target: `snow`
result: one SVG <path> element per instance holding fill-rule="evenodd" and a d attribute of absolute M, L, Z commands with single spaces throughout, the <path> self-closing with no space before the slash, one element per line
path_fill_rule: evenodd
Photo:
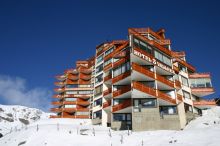
<path fill-rule="evenodd" d="M 91 120 L 75 119 L 49 119 L 45 118 L 31 124 L 26 127 L 23 127 L 17 131 L 13 131 L 0 139 L 0 146 L 13 146 L 17 145 L 26 146 L 58 146 L 62 145 L 69 146 L 131 146 L 219 146 L 220 140 L 219 136 L 220 134 L 220 107 L 215 107 L 205 112 L 204 116 L 198 118 L 190 123 L 185 129 L 181 131 L 167 130 L 149 131 L 141 132 L 136 132 L 126 131 L 113 131 L 106 127 L 91 125 Z"/>

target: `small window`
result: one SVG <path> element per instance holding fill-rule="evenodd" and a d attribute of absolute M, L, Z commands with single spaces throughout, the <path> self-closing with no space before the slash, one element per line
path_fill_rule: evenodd
<path fill-rule="evenodd" d="M 182 81 L 182 85 L 189 87 L 188 79 L 182 76 L 181 75 Z"/>

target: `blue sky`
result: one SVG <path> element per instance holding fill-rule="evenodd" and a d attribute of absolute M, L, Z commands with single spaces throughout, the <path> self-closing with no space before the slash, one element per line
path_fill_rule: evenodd
<path fill-rule="evenodd" d="M 150 27 L 156 30 L 162 27 L 166 29 L 166 37 L 172 39 L 172 50 L 182 50 L 186 51 L 188 61 L 196 67 L 198 72 L 211 72 L 216 93 L 212 96 L 219 96 L 220 76 L 219 54 L 220 30 L 220 15 L 219 2 L 210 0 L 205 2 L 194 0 L 195 1 L 187 0 L 177 2 L 173 0 L 169 1 L 140 1 L 126 1 L 110 0 L 112 1 L 68 0 L 59 1 L 53 0 L 49 1 L 45 0 L 32 1 L 28 0 L 14 1 L 0 1 L 0 80 L 8 83 L 18 78 L 17 86 L 20 86 L 20 80 L 24 81 L 22 84 L 23 88 L 18 91 L 27 96 L 35 97 L 37 95 L 27 95 L 28 92 L 41 89 L 44 92 L 35 98 L 40 98 L 49 103 L 54 87 L 53 82 L 55 81 L 54 76 L 62 73 L 64 69 L 73 67 L 76 60 L 88 58 L 95 53 L 95 46 L 104 41 L 116 39 L 126 39 L 128 27 Z M 0 103 L 5 104 L 9 103 L 6 98 L 0 96 Z M 47 109 L 47 105 L 39 106 L 42 102 L 38 101 L 38 108 Z M 13 86 L 13 81 L 9 87 Z M 34 102 L 33 97 L 30 102 Z"/>

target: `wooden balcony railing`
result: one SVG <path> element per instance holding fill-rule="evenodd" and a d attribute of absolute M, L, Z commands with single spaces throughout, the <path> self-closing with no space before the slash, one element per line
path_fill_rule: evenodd
<path fill-rule="evenodd" d="M 133 88 L 135 89 L 143 92 L 153 96 L 156 96 L 156 90 L 141 83 L 136 81 L 133 81 Z"/>
<path fill-rule="evenodd" d="M 112 68 L 112 63 L 107 64 L 109 65 L 104 66 L 104 69 L 103 69 L 105 72 L 110 69 Z"/>
<path fill-rule="evenodd" d="M 54 84 L 57 86 L 61 87 L 65 85 L 65 82 L 55 82 Z"/>
<path fill-rule="evenodd" d="M 154 79 L 155 79 L 154 72 L 152 72 L 146 68 L 145 68 L 141 66 L 136 63 L 132 62 L 132 69 L 145 75 Z"/>
<path fill-rule="evenodd" d="M 65 88 L 55 88 L 54 91 L 57 92 L 64 92 L 65 90 Z"/>
<path fill-rule="evenodd" d="M 82 73 L 79 74 L 80 79 L 86 80 L 90 80 L 91 79 L 91 75 L 86 75 Z"/>
<path fill-rule="evenodd" d="M 176 88 L 180 89 L 181 87 L 181 82 L 179 80 L 175 80 L 175 84 Z"/>
<path fill-rule="evenodd" d="M 59 115 L 50 115 L 50 118 L 61 118 L 61 116 Z"/>
<path fill-rule="evenodd" d="M 67 79 L 66 84 L 72 84 L 70 85 L 77 84 L 78 84 L 78 79 L 77 81 L 73 81 L 69 79 Z"/>
<path fill-rule="evenodd" d="M 209 105 L 215 105 L 213 106 L 217 105 L 215 101 L 213 100 L 203 100 L 199 101 L 193 101 L 193 105 L 196 106 Z"/>
<path fill-rule="evenodd" d="M 115 112 L 123 109 L 131 106 L 131 99 L 128 99 L 124 101 L 123 102 L 116 105 L 113 105 L 112 108 L 112 112 Z"/>
<path fill-rule="evenodd" d="M 76 101 L 63 101 L 63 104 L 66 105 L 76 105 Z"/>
<path fill-rule="evenodd" d="M 75 80 L 74 81 L 79 79 L 78 75 L 68 74 L 67 78 L 71 80 Z"/>
<path fill-rule="evenodd" d="M 111 106 L 111 100 L 112 99 L 108 100 L 107 101 L 103 103 L 103 108 L 105 108 Z"/>
<path fill-rule="evenodd" d="M 121 65 L 122 64 L 123 64 L 129 60 L 130 56 L 125 56 L 127 57 L 122 58 L 117 61 L 113 63 L 113 68 L 115 68 Z"/>
<path fill-rule="evenodd" d="M 75 118 L 82 119 L 89 119 L 91 117 L 88 115 L 75 115 Z"/>
<path fill-rule="evenodd" d="M 62 102 L 58 101 L 52 101 L 51 104 L 54 105 L 58 105 L 56 106 L 62 105 Z"/>
<path fill-rule="evenodd" d="M 158 90 L 157 89 L 158 96 L 157 97 L 164 100 L 174 104 L 176 104 L 176 100 L 174 99 L 169 95 Z"/>
<path fill-rule="evenodd" d="M 156 74 L 156 79 L 161 82 L 167 85 L 169 85 L 169 86 L 174 88 L 174 82 L 169 80 L 164 77 L 159 75 L 160 74 Z"/>
<path fill-rule="evenodd" d="M 92 69 L 88 69 L 90 68 L 86 69 L 79 69 L 79 72 L 82 73 L 87 74 L 91 74 L 92 73 Z"/>
<path fill-rule="evenodd" d="M 211 77 L 210 73 L 196 73 L 192 74 L 189 74 L 189 78 L 195 79 L 198 78 L 211 78 Z"/>
<path fill-rule="evenodd" d="M 103 96 L 105 96 L 111 93 L 112 93 L 112 88 L 108 88 L 107 90 L 103 91 Z"/>
<path fill-rule="evenodd" d="M 122 86 L 120 90 L 119 88 L 118 90 L 113 92 L 113 96 L 114 98 L 118 96 L 128 92 L 131 91 L 131 86 Z"/>
<path fill-rule="evenodd" d="M 50 111 L 53 112 L 62 112 L 62 108 L 51 108 Z"/>
<path fill-rule="evenodd" d="M 108 80 L 112 79 L 112 74 L 110 74 L 104 77 L 104 82 L 108 81 Z"/>
<path fill-rule="evenodd" d="M 181 58 L 175 58 L 174 61 L 176 61 L 180 63 L 181 64 L 186 67 L 193 72 L 197 71 L 196 70 L 195 67 L 194 67 L 185 61 L 180 59 Z"/>
<path fill-rule="evenodd" d="M 131 75 L 131 71 L 128 71 L 124 73 L 117 76 L 112 79 L 112 82 L 113 84 L 117 82 L 126 78 Z"/>
<path fill-rule="evenodd" d="M 177 98 L 179 101 L 183 101 L 183 96 L 179 94 L 177 94 Z"/>

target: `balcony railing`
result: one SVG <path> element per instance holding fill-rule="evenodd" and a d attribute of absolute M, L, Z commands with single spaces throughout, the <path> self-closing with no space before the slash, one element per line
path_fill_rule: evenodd
<path fill-rule="evenodd" d="M 77 111 L 88 112 L 90 110 L 87 108 L 63 108 L 63 111 L 66 112 L 73 112 Z"/>
<path fill-rule="evenodd" d="M 177 98 L 179 101 L 183 101 L 183 96 L 179 94 L 177 94 Z"/>
<path fill-rule="evenodd" d="M 164 100 L 174 104 L 176 104 L 176 100 L 174 99 L 169 95 L 158 90 L 157 89 L 158 96 L 157 97 Z"/>
<path fill-rule="evenodd" d="M 91 79 L 91 75 L 86 75 L 82 73 L 80 73 L 79 77 L 84 80 L 90 80 Z"/>
<path fill-rule="evenodd" d="M 118 96 L 128 92 L 131 91 L 131 86 L 122 86 L 121 89 L 119 89 L 113 92 L 113 96 L 114 98 Z"/>
<path fill-rule="evenodd" d="M 104 77 L 104 82 L 108 81 L 108 80 L 112 79 L 112 74 L 110 74 Z"/>
<path fill-rule="evenodd" d="M 87 74 L 91 74 L 92 73 L 92 69 L 79 69 L 79 72 L 82 73 Z"/>
<path fill-rule="evenodd" d="M 126 56 L 126 57 L 120 59 L 113 63 L 113 68 L 117 67 L 122 64 L 123 64 L 129 60 L 130 56 Z"/>
<path fill-rule="evenodd" d="M 107 107 L 111 106 L 111 100 L 112 99 L 108 100 L 107 101 L 103 103 L 103 108 L 107 108 Z"/>
<path fill-rule="evenodd" d="M 54 91 L 57 92 L 64 92 L 65 90 L 65 88 L 55 88 Z"/>
<path fill-rule="evenodd" d="M 109 88 L 103 92 L 103 96 L 105 96 L 111 93 L 112 93 L 112 88 Z"/>
<path fill-rule="evenodd" d="M 160 74 L 156 74 L 156 76 L 157 80 L 167 85 L 169 85 L 169 86 L 174 88 L 174 82 L 169 80 L 164 77 L 159 75 Z"/>
<path fill-rule="evenodd" d="M 50 115 L 50 118 L 61 118 L 61 116 L 59 115 Z"/>
<path fill-rule="evenodd" d="M 62 112 L 62 108 L 51 108 L 50 111 L 53 112 Z"/>
<path fill-rule="evenodd" d="M 146 68 L 145 68 L 141 66 L 136 63 L 133 62 L 132 65 L 132 69 L 143 74 L 152 78 L 155 79 L 154 72 L 152 72 Z"/>
<path fill-rule="evenodd" d="M 127 71 L 127 72 L 121 74 L 113 78 L 112 81 L 113 84 L 128 77 L 131 75 L 131 71 Z"/>
<path fill-rule="evenodd" d="M 196 71 L 195 67 L 194 67 L 185 61 L 180 59 L 181 58 L 175 58 L 174 60 L 178 62 L 186 67 L 190 70 L 194 72 Z"/>
<path fill-rule="evenodd" d="M 131 106 L 132 102 L 131 104 L 131 99 L 128 99 L 124 101 L 123 102 L 116 105 L 113 105 L 112 108 L 112 112 L 115 112 L 123 109 Z"/>
<path fill-rule="evenodd" d="M 105 72 L 110 69 L 112 68 L 112 63 L 107 64 L 109 65 L 104 66 L 104 69 L 103 69 Z"/>
<path fill-rule="evenodd" d="M 78 80 L 79 79 L 78 75 L 76 75 L 68 74 L 67 78 L 73 80 Z"/>
<path fill-rule="evenodd" d="M 66 78 L 66 76 L 64 75 L 59 75 L 55 76 L 56 79 L 61 80 L 65 80 Z"/>
<path fill-rule="evenodd" d="M 51 104 L 54 105 L 58 105 L 56 106 L 62 105 L 62 102 L 58 101 L 52 101 Z"/>
<path fill-rule="evenodd" d="M 65 85 L 65 82 L 55 82 L 54 84 L 57 86 L 61 87 Z"/>
<path fill-rule="evenodd" d="M 154 96 L 156 96 L 156 90 L 141 83 L 136 81 L 133 81 L 133 88 L 140 91 L 148 94 Z"/>
<path fill-rule="evenodd" d="M 63 101 L 63 104 L 66 105 L 76 105 L 76 101 Z"/>
<path fill-rule="evenodd" d="M 175 84 L 176 88 L 180 89 L 181 87 L 181 82 L 179 80 L 175 80 Z"/>
<path fill-rule="evenodd" d="M 199 101 L 193 101 L 193 105 L 196 106 L 209 105 L 215 105 L 213 106 L 217 105 L 215 101 L 213 100 L 203 100 Z"/>
<path fill-rule="evenodd" d="M 189 74 L 189 78 L 191 79 L 204 78 L 211 78 L 211 77 L 210 73 L 192 73 L 194 74 Z"/>

